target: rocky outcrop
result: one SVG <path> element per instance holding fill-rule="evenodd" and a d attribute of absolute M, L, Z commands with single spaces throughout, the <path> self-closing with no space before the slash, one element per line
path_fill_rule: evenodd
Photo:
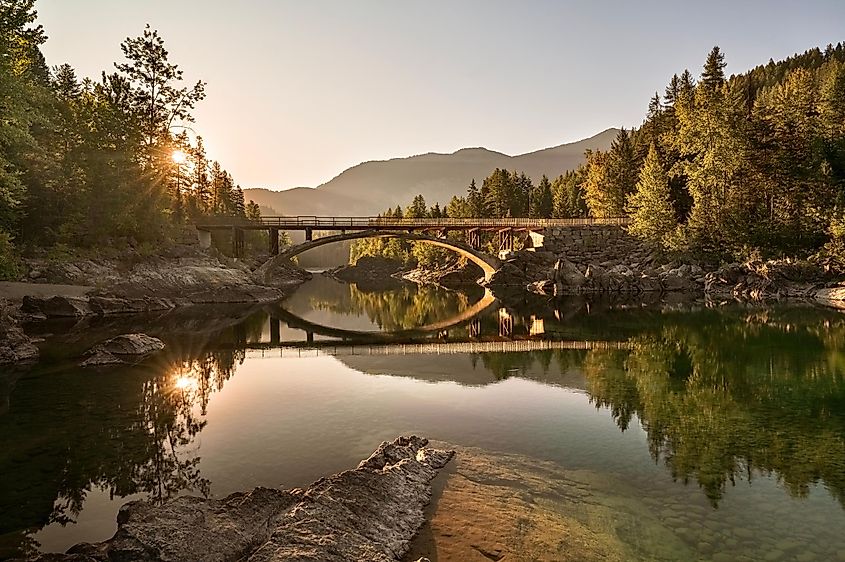
<path fill-rule="evenodd" d="M 705 291 L 708 296 L 714 299 L 762 300 L 784 298 L 812 298 L 825 279 L 825 274 L 822 269 L 810 263 L 791 260 L 758 261 L 754 260 L 744 263 L 735 263 L 724 265 L 717 270 L 707 274 L 705 278 Z"/>
<path fill-rule="evenodd" d="M 14 309 L 4 301 L 0 301 L 0 364 L 37 360 L 39 353 L 38 349 L 20 327 Z"/>
<path fill-rule="evenodd" d="M 479 279 L 484 278 L 484 273 L 479 266 L 471 262 L 464 262 L 459 261 L 445 266 L 433 269 L 425 268 L 418 268 L 407 272 L 402 275 L 402 278 L 419 284 L 434 284 L 449 288 L 460 288 L 469 285 L 476 285 Z"/>
<path fill-rule="evenodd" d="M 513 254 L 491 278 L 489 286 L 495 290 L 511 287 L 526 288 L 532 292 L 554 296 L 605 293 L 636 294 L 652 292 L 694 292 L 702 290 L 704 283 L 704 271 L 696 265 L 669 265 L 655 266 L 652 259 L 642 262 L 605 262 L 580 265 L 546 252 L 521 251 Z"/>
<path fill-rule="evenodd" d="M 392 259 L 375 256 L 362 256 L 353 264 L 339 266 L 326 272 L 330 276 L 342 281 L 355 284 L 362 288 L 392 287 L 400 283 L 392 277 L 402 270 L 402 263 Z"/>
<path fill-rule="evenodd" d="M 289 260 L 279 256 L 275 256 L 264 263 L 256 269 L 253 275 L 255 282 L 263 286 L 279 288 L 286 288 L 293 287 L 306 281 L 312 277 L 311 273 L 292 264 Z"/>
<path fill-rule="evenodd" d="M 159 506 L 138 501 L 125 504 L 118 515 L 118 530 L 112 539 L 99 544 L 83 544 L 72 547 L 65 555 L 43 555 L 33 560 L 100 562 L 112 560 L 131 561 L 187 561 L 191 560 L 260 562 L 296 560 L 314 560 L 337 562 L 352 560 L 385 561 L 399 560 L 409 549 L 410 542 L 424 521 L 424 509 L 431 499 L 431 481 L 453 456 L 454 452 L 429 448 L 427 439 L 411 436 L 384 443 L 356 468 L 319 480 L 306 489 L 281 490 L 258 488 L 246 493 L 237 493 L 219 500 L 190 497 L 175 498 Z"/>
<path fill-rule="evenodd" d="M 211 256 L 191 256 L 180 258 L 157 258 L 135 265 L 125 272 L 117 274 L 114 264 L 110 267 L 100 266 L 92 271 L 102 274 L 102 278 L 94 280 L 84 275 L 73 280 L 99 286 L 92 294 L 84 296 L 23 296 L 21 311 L 32 319 L 61 318 L 160 311 L 191 304 L 263 303 L 278 300 L 285 296 L 285 290 L 295 286 L 310 278 L 311 274 L 277 258 L 269 260 L 254 272 L 241 263 L 226 264 Z"/>
<path fill-rule="evenodd" d="M 157 338 L 141 333 L 133 333 L 118 336 L 110 339 L 92 348 L 88 353 L 88 358 L 82 362 L 81 366 L 95 366 L 117 364 L 137 361 L 153 353 L 165 349 L 165 344 Z"/>

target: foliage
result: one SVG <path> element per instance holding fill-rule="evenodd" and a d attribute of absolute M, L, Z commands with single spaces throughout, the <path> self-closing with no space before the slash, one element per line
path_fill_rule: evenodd
<path fill-rule="evenodd" d="M 640 174 L 640 178 L 636 186 L 636 191 L 628 196 L 625 209 L 632 221 L 628 231 L 656 248 L 664 248 L 666 244 L 666 238 L 677 226 L 677 221 L 670 197 L 668 178 L 659 160 L 656 148 L 652 144 Z"/>
<path fill-rule="evenodd" d="M 38 47 L 46 40 L 41 26 L 35 26 L 34 0 L 0 0 L 0 205 L 0 228 L 28 247 L 51 247 L 61 243 L 73 247 L 100 246 L 117 238 L 157 244 L 167 241 L 173 228 L 186 219 L 215 214 L 246 217 L 246 206 L 230 175 L 217 164 L 208 162 L 202 137 L 197 134 L 192 142 L 188 136 L 194 106 L 205 97 L 203 81 L 186 88 L 178 65 L 172 63 L 159 33 L 147 26 L 140 37 L 126 39 L 121 45 L 125 60 L 115 64 L 116 72 L 102 74 L 97 80 L 79 79 L 69 63 L 48 69 Z"/>
<path fill-rule="evenodd" d="M 12 242 L 12 237 L 4 231 L 0 230 L 0 280 L 16 279 L 19 273 L 19 260 Z"/>

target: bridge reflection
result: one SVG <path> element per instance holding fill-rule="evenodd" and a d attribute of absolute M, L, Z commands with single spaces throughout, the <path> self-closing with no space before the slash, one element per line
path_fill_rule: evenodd
<path fill-rule="evenodd" d="M 468 340 L 415 342 L 411 341 L 398 341 L 376 343 L 344 341 L 283 342 L 279 344 L 257 343 L 245 344 L 246 357 L 300 357 L 368 355 L 375 356 L 415 355 L 422 354 L 509 353 L 554 350 L 631 350 L 632 344 L 627 341 L 584 341 L 527 339 L 482 341 Z"/>
<path fill-rule="evenodd" d="M 306 334 L 306 343 L 313 343 L 315 334 L 322 336 L 344 340 L 358 340 L 365 339 L 376 341 L 403 339 L 447 332 L 451 328 L 470 323 L 496 306 L 498 301 L 491 291 L 486 290 L 482 298 L 470 307 L 456 315 L 441 321 L 431 323 L 407 330 L 385 331 L 363 331 L 338 328 L 327 326 L 307 320 L 285 309 L 279 309 L 270 313 L 270 345 L 281 346 L 281 321 L 291 328 L 303 330 Z"/>

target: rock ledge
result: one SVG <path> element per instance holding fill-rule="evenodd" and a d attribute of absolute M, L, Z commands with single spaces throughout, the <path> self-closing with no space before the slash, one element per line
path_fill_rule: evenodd
<path fill-rule="evenodd" d="M 455 452 L 429 448 L 427 439 L 411 435 L 382 443 L 374 453 L 355 468 L 317 481 L 306 489 L 281 490 L 262 488 L 236 493 L 218 500 L 193 497 L 180 497 L 157 506 L 140 501 L 126 503 L 117 515 L 118 530 L 112 538 L 102 543 L 75 545 L 65 554 L 45 554 L 33 559 L 38 562 L 57 561 L 93 562 L 120 561 L 186 561 L 190 560 L 263 562 L 287 560 L 319 560 L 329 562 L 364 560 L 380 562 L 398 560 L 408 551 L 412 539 L 424 521 L 424 508 L 431 499 L 431 481 L 453 456 Z"/>

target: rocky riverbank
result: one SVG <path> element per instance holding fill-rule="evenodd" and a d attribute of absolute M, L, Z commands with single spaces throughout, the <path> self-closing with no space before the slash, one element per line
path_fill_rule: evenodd
<path fill-rule="evenodd" d="M 180 497 L 157 506 L 140 500 L 123 505 L 118 515 L 118 530 L 112 538 L 102 543 L 75 545 L 65 554 L 45 554 L 32 559 L 39 562 L 58 561 L 89 562 L 121 561 L 202 560 L 263 562 L 287 560 L 319 560 L 329 562 L 353 560 L 384 561 L 400 560 L 410 548 L 410 542 L 424 522 L 424 509 L 431 499 L 431 481 L 453 456 L 453 451 L 429 447 L 427 439 L 411 436 L 384 443 L 356 468 L 317 481 L 306 489 L 285 490 L 262 488 L 233 494 L 219 500 L 193 497 Z"/>
<path fill-rule="evenodd" d="M 82 260 L 49 265 L 39 276 L 29 292 L 25 285 L 17 284 L 14 291 L 20 299 L 22 314 L 31 319 L 74 317 L 159 311 L 192 304 L 251 303 L 271 302 L 283 298 L 290 290 L 311 277 L 309 273 L 277 258 L 271 259 L 253 270 L 243 262 L 232 261 L 213 254 L 196 251 L 190 255 L 178 257 L 156 257 L 135 264 L 112 260 Z M 41 281 L 53 283 L 66 283 L 62 287 L 85 287 L 86 291 L 55 291 L 43 290 Z"/>
<path fill-rule="evenodd" d="M 845 284 L 812 263 L 792 260 L 751 261 L 724 265 L 707 271 L 702 265 L 676 262 L 659 263 L 655 256 L 640 256 L 641 260 L 618 260 L 599 263 L 575 263 L 562 256 L 546 251 L 519 251 L 511 254 L 487 284 L 496 293 L 528 292 L 549 296 L 604 294 L 637 295 L 652 293 L 685 293 L 696 294 L 713 301 L 736 300 L 761 301 L 788 298 L 813 299 L 830 306 L 845 307 Z"/>

